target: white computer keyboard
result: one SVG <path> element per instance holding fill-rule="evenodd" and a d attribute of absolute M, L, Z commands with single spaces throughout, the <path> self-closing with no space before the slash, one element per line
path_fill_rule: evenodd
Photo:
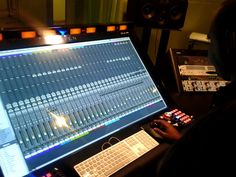
<path fill-rule="evenodd" d="M 122 168 L 138 158 L 149 151 L 155 147 L 159 145 L 159 143 L 143 130 L 140 130 L 140 131 L 134 134 L 106 149 L 74 166 L 74 168 L 81 177 L 107 177 L 113 174 Z"/>

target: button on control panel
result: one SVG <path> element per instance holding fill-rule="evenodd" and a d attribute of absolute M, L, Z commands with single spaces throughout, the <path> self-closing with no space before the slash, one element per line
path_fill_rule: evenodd
<path fill-rule="evenodd" d="M 179 130 L 181 131 L 184 127 L 186 127 L 193 122 L 194 119 L 193 116 L 187 114 L 183 112 L 179 109 L 175 108 L 171 109 L 170 109 L 157 117 L 154 118 L 157 119 L 161 119 L 166 121 L 171 124 Z M 164 127 L 161 125 L 155 124 L 157 123 L 153 120 L 147 124 L 146 124 L 141 127 L 153 137 L 159 141 L 157 142 L 159 142 L 163 141 L 163 137 L 156 132 L 153 128 L 158 128 L 162 130 L 163 131 L 165 131 L 165 127 Z"/>
<path fill-rule="evenodd" d="M 189 124 L 193 121 L 193 116 L 191 116 L 187 114 L 176 108 L 172 109 L 171 110 L 164 113 L 159 116 L 159 118 L 167 121 L 173 125 L 177 127 L 181 127 L 185 126 Z"/>

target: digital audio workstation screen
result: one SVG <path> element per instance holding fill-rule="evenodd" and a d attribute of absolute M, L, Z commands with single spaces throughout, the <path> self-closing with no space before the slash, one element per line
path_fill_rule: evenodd
<path fill-rule="evenodd" d="M 0 51 L 0 92 L 1 96 L 0 107 L 0 165 L 6 177 L 11 176 L 17 177 L 22 176 L 81 149 L 94 142 L 166 108 L 166 104 L 142 62 L 129 37 L 118 38 L 56 45 Z"/>

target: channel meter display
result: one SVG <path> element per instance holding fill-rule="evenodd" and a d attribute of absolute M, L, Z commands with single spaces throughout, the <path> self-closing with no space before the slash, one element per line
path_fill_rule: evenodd
<path fill-rule="evenodd" d="M 0 51 L 0 92 L 1 96 L 0 109 L 1 114 L 0 127 L 0 162 L 5 175 L 11 174 L 16 177 L 24 175 L 81 149 L 84 148 L 94 142 L 166 108 L 166 104 L 144 65 L 129 37 L 116 38 L 64 44 L 49 46 L 44 46 Z"/>

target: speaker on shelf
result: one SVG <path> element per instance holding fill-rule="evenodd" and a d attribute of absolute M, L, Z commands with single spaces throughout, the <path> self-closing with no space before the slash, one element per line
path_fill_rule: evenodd
<path fill-rule="evenodd" d="M 127 13 L 127 20 L 130 21 L 134 22 L 139 26 L 143 26 L 155 28 L 166 29 L 179 29 L 183 27 L 185 19 L 188 6 L 188 0 L 128 0 Z"/>

